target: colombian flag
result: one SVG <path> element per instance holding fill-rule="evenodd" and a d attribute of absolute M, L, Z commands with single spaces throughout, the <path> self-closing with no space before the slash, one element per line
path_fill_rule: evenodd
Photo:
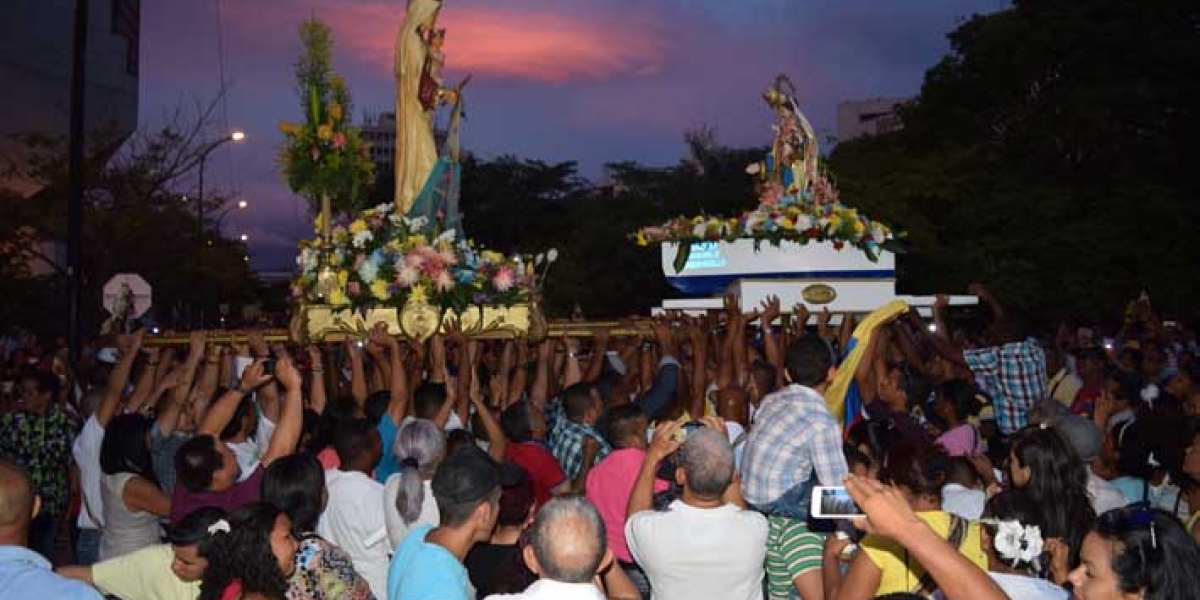
<path fill-rule="evenodd" d="M 862 361 L 869 342 L 879 325 L 900 314 L 906 313 L 910 308 L 905 302 L 896 300 L 874 311 L 858 324 L 844 352 L 844 357 L 825 395 L 826 403 L 830 414 L 841 421 L 844 431 L 847 431 L 863 418 L 863 401 L 854 375 Z"/>

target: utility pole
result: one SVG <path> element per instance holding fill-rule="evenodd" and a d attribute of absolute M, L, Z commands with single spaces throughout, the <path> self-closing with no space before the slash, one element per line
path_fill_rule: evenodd
<path fill-rule="evenodd" d="M 69 358 L 73 366 L 79 362 L 81 350 L 81 335 L 80 310 L 82 290 L 81 280 L 82 234 L 82 211 L 84 188 L 85 152 L 85 102 L 88 8 L 88 0 L 74 0 L 74 17 L 70 103 L 69 140 L 69 191 L 67 207 L 67 309 Z"/>

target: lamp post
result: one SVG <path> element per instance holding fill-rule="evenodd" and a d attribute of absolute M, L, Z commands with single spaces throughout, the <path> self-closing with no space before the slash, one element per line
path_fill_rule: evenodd
<path fill-rule="evenodd" d="M 240 142 L 245 139 L 245 134 L 241 131 L 234 131 L 229 135 L 218 139 L 210 143 L 202 150 L 199 160 L 199 172 L 197 204 L 198 234 L 202 239 L 204 231 L 204 225 L 203 221 L 204 215 L 204 177 L 206 161 L 208 157 L 212 152 L 225 143 L 234 142 Z"/>

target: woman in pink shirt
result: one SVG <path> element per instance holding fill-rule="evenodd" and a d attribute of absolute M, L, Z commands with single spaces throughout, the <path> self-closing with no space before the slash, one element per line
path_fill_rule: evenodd
<path fill-rule="evenodd" d="M 950 456 L 971 456 L 985 453 L 986 448 L 977 428 L 968 421 L 970 417 L 978 415 L 981 407 L 980 394 L 976 386 L 965 380 L 953 379 L 938 385 L 934 409 L 935 413 L 947 423 L 946 431 L 937 439 L 937 443 L 943 447 Z"/>

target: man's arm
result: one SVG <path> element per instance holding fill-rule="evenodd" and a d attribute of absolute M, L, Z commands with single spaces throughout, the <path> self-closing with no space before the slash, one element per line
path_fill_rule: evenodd
<path fill-rule="evenodd" d="M 110 375 L 105 391 L 100 403 L 95 412 L 95 417 L 101 427 L 105 427 L 118 410 L 123 392 L 131 372 L 133 364 L 141 347 L 144 331 L 143 329 L 131 335 L 118 336 L 117 345 L 120 351 L 120 360 Z"/>
<path fill-rule="evenodd" d="M 263 361 L 257 360 L 249 366 L 244 371 L 238 388 L 227 392 L 214 404 L 207 410 L 197 431 L 201 435 L 207 435 L 218 436 L 233 417 L 240 402 L 255 389 L 269 381 L 271 377 L 264 374 Z M 278 428 L 273 439 L 278 436 Z"/>
<path fill-rule="evenodd" d="M 667 323 L 661 321 L 654 323 L 654 332 L 663 356 L 656 374 L 653 383 L 638 403 L 652 420 L 656 419 L 675 397 L 678 390 L 680 365 L 674 357 L 676 353 L 672 331 Z"/>
<path fill-rule="evenodd" d="M 600 328 L 595 332 L 595 336 L 592 353 L 592 358 L 588 365 L 588 368 L 583 377 L 583 381 L 596 382 L 601 376 L 606 353 L 609 347 L 610 331 L 606 328 Z"/>
<path fill-rule="evenodd" d="M 640 512 L 651 510 L 653 506 L 654 482 L 659 463 L 669 455 L 677 450 L 680 445 L 675 436 L 682 424 L 676 421 L 659 424 L 655 432 L 647 451 L 627 505 L 626 516 L 627 520 Z"/>
<path fill-rule="evenodd" d="M 310 379 L 310 408 L 319 415 L 323 414 L 327 399 L 324 374 L 325 366 L 321 348 L 315 344 L 310 344 L 307 349 L 309 357 L 311 374 Z"/>
<path fill-rule="evenodd" d="M 275 378 L 284 386 L 285 391 L 281 416 L 267 448 L 260 462 L 264 468 L 269 467 L 276 459 L 292 454 L 298 445 L 302 428 L 303 416 L 302 377 L 290 358 L 277 361 Z"/>
<path fill-rule="evenodd" d="M 368 393 L 362 354 L 361 348 L 356 341 L 351 340 L 347 340 L 344 345 L 345 351 L 350 363 L 351 371 L 351 394 L 357 404 L 361 406 L 365 403 Z"/>

